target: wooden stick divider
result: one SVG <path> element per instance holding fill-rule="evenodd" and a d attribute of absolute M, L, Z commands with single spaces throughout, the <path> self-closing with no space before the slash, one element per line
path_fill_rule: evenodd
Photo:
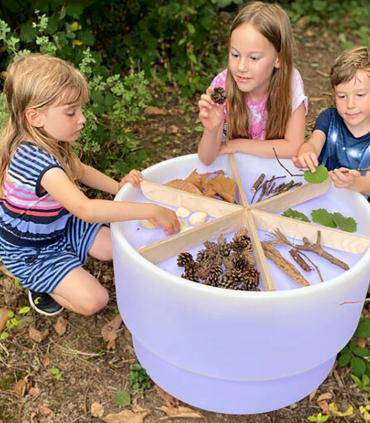
<path fill-rule="evenodd" d="M 166 204 L 177 207 L 184 207 L 192 211 L 202 211 L 214 217 L 221 217 L 238 210 L 242 210 L 242 206 L 236 204 L 232 204 L 225 201 L 215 199 L 197 194 L 191 193 L 153 182 L 147 180 L 143 180 L 140 185 L 143 195 L 150 200 Z"/>
<path fill-rule="evenodd" d="M 235 231 L 246 223 L 246 215 L 244 209 L 241 209 L 207 223 L 203 224 L 182 232 L 169 238 L 139 249 L 139 253 L 145 258 L 153 263 L 159 262 L 186 251 L 193 247 L 201 244 L 208 240 L 216 239 L 220 234 Z"/>
<path fill-rule="evenodd" d="M 248 202 L 242 183 L 240 175 L 234 154 L 229 154 L 229 162 L 232 174 L 232 178 L 233 178 L 237 186 L 239 198 L 242 205 L 242 206 L 247 207 L 249 206 Z"/>
<path fill-rule="evenodd" d="M 362 235 L 346 232 L 336 229 L 298 220 L 293 223 L 291 218 L 277 215 L 273 215 L 262 210 L 254 209 L 251 212 L 258 228 L 272 234 L 274 230 L 279 229 L 288 237 L 302 241 L 302 237 L 306 237 L 311 242 L 316 242 L 317 231 L 321 231 L 321 246 L 356 254 L 364 253 L 370 245 L 370 237 Z"/>
<path fill-rule="evenodd" d="M 331 182 L 328 180 L 324 182 L 319 184 L 306 184 L 288 191 L 282 193 L 262 201 L 255 203 L 250 208 L 262 210 L 270 212 L 279 212 L 287 209 L 296 205 L 312 199 L 317 197 L 326 193 L 330 187 Z"/>

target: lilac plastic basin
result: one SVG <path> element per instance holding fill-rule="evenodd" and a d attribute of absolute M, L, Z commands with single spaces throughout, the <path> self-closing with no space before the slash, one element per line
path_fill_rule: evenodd
<path fill-rule="evenodd" d="M 136 251 L 138 247 L 165 238 L 160 230 L 145 230 L 136 222 L 112 223 L 115 280 L 118 306 L 123 319 L 132 335 L 137 357 L 152 379 L 166 391 L 186 403 L 211 411 L 234 414 L 251 414 L 271 411 L 288 405 L 306 396 L 326 378 L 331 369 L 337 354 L 351 338 L 357 326 L 368 287 L 370 255 L 369 250 L 359 256 L 331 250 L 351 265 L 351 270 L 344 272 L 330 264 L 318 261 L 322 274 L 330 277 L 323 284 L 313 280 L 311 286 L 303 288 L 295 286 L 274 264 L 269 267 L 278 290 L 271 292 L 243 292 L 205 286 L 179 278 L 182 270 L 176 267 L 174 258 L 154 266 Z M 329 192 L 319 199 L 312 200 L 294 208 L 309 214 L 310 210 L 321 207 L 356 218 L 359 233 L 369 235 L 370 206 L 360 194 L 331 188 Z M 199 162 L 196 155 L 188 155 L 160 163 L 144 171 L 145 178 L 157 182 L 164 182 L 177 177 L 185 177 L 194 169 L 203 172 L 222 168 L 230 175 L 227 157 L 219 158 L 211 167 L 205 167 Z M 250 186 L 261 172 L 278 175 L 284 173 L 275 160 L 238 155 L 237 160 L 249 199 Z M 139 189 L 126 186 L 117 195 L 116 200 L 146 201 Z M 289 167 L 290 161 L 283 161 Z"/>

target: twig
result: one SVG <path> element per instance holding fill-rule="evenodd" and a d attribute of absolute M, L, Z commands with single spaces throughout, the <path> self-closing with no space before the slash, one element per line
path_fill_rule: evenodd
<path fill-rule="evenodd" d="M 283 233 L 279 229 L 275 229 L 275 234 L 278 240 L 284 244 L 288 245 L 299 250 L 310 251 L 318 255 L 345 270 L 349 270 L 349 266 L 344 262 L 339 259 L 326 251 L 322 248 L 320 243 L 321 235 L 320 231 L 317 232 L 317 239 L 315 243 L 311 243 L 305 236 L 303 239 L 303 244 L 299 245 L 291 243 Z"/>
<path fill-rule="evenodd" d="M 309 286 L 309 283 L 293 264 L 285 259 L 276 248 L 275 248 L 268 242 L 261 242 L 262 246 L 267 258 L 268 257 L 271 260 L 285 273 L 294 281 L 298 284 L 302 286 Z"/>
<path fill-rule="evenodd" d="M 303 177 L 303 173 L 298 174 L 294 174 L 290 172 L 290 170 L 285 167 L 279 159 L 275 149 L 273 146 L 273 150 L 275 157 L 280 165 L 290 176 L 294 176 Z"/>
<path fill-rule="evenodd" d="M 318 266 L 310 259 L 310 257 L 301 251 L 300 250 L 300 254 L 305 257 L 306 261 L 307 259 L 315 269 L 318 274 L 319 277 L 321 282 L 323 282 L 324 281 L 321 273 Z"/>
<path fill-rule="evenodd" d="M 301 255 L 301 254 L 298 249 L 292 248 L 288 251 L 291 256 L 295 261 L 303 270 L 307 272 L 311 272 L 313 270 L 309 265 L 304 259 Z"/>

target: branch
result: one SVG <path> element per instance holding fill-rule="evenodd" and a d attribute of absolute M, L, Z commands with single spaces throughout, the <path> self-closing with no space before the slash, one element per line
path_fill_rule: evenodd
<path fill-rule="evenodd" d="M 298 174 L 294 174 L 290 172 L 290 170 L 285 167 L 279 159 L 276 151 L 274 147 L 273 146 L 273 151 L 276 159 L 282 168 L 291 176 L 303 177 L 303 173 Z"/>

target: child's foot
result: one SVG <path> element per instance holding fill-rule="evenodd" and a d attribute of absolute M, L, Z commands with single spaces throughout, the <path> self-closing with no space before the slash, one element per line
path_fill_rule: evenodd
<path fill-rule="evenodd" d="M 48 316 L 53 316 L 62 312 L 63 308 L 60 304 L 55 301 L 49 294 L 45 293 L 39 293 L 34 291 L 28 290 L 28 297 L 31 307 L 39 313 Z"/>

